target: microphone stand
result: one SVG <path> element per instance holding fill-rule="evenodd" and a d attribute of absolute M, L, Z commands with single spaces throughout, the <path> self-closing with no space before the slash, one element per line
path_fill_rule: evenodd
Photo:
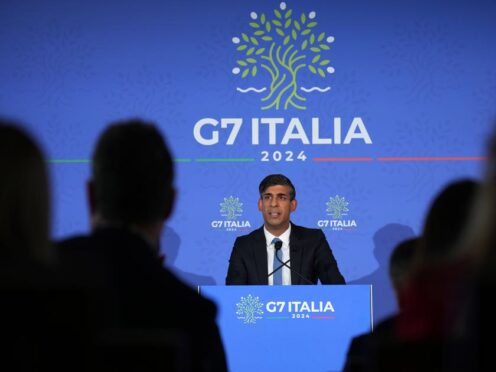
<path fill-rule="evenodd" d="M 282 241 L 279 245 L 278 242 L 275 245 L 275 250 L 274 255 L 276 258 L 281 264 L 278 268 L 272 271 L 268 276 L 269 277 L 274 274 L 274 272 L 278 271 L 278 270 L 282 269 L 283 266 L 287 267 L 292 273 L 294 273 L 304 281 L 308 284 L 314 285 L 315 284 L 303 276 L 295 270 L 294 270 L 288 265 L 286 264 L 290 262 L 290 259 L 285 262 L 284 262 L 278 257 L 277 252 L 278 251 L 282 248 Z"/>

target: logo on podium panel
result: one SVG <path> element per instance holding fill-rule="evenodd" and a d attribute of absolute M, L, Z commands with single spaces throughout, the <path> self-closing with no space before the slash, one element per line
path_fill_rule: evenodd
<path fill-rule="evenodd" d="M 261 315 L 264 313 L 262 309 L 264 304 L 260 302 L 259 297 L 254 297 L 250 294 L 245 297 L 241 297 L 240 302 L 236 304 L 237 308 L 236 315 L 238 315 L 238 319 L 242 320 L 246 324 L 255 324 L 258 319 L 262 319 Z"/>
<path fill-rule="evenodd" d="M 307 301 L 299 299 L 292 299 L 287 301 L 283 301 L 275 299 L 271 299 L 264 304 L 259 297 L 255 297 L 249 294 L 245 297 L 241 297 L 240 302 L 236 304 L 236 311 L 237 319 L 241 320 L 246 324 L 256 324 L 258 320 L 287 320 L 291 321 L 296 320 L 311 320 L 334 319 L 334 315 L 335 309 L 333 304 L 330 300 L 326 301 Z"/>

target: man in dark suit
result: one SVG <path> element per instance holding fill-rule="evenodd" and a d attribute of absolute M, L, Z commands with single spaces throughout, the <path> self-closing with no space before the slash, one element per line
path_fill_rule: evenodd
<path fill-rule="evenodd" d="M 285 175 L 275 174 L 266 177 L 259 185 L 260 198 L 257 206 L 262 213 L 264 225 L 251 233 L 237 238 L 231 254 L 226 281 L 226 285 L 284 285 L 317 284 L 318 279 L 323 284 L 344 284 L 345 280 L 339 271 L 338 266 L 323 232 L 319 229 L 310 229 L 298 226 L 290 222 L 290 214 L 296 210 L 297 205 L 295 187 Z"/>
<path fill-rule="evenodd" d="M 89 365 L 108 370 L 138 370 L 223 371 L 227 369 L 223 347 L 215 320 L 216 306 L 180 281 L 162 265 L 159 255 L 159 238 L 165 222 L 171 213 L 175 196 L 172 158 L 164 140 L 155 126 L 137 119 L 110 125 L 99 138 L 92 159 L 92 177 L 87 186 L 92 228 L 91 235 L 70 238 L 57 244 L 61 266 L 76 285 L 86 289 L 88 296 L 88 311 L 95 333 Z"/>

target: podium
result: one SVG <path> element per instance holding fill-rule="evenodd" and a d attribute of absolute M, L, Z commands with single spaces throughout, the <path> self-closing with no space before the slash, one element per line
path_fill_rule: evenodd
<path fill-rule="evenodd" d="M 203 286 L 199 288 L 201 294 L 215 302 L 219 310 L 217 319 L 227 356 L 230 371 L 240 372 L 247 371 L 342 371 L 350 341 L 356 335 L 372 330 L 372 293 L 370 285 L 318 285 L 316 286 Z"/>

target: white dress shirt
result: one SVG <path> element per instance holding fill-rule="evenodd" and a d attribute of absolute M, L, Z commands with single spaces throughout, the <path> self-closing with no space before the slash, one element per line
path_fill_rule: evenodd
<path fill-rule="evenodd" d="M 274 244 L 272 244 L 272 241 L 276 236 L 272 235 L 264 226 L 264 232 L 266 240 L 267 253 L 268 261 L 267 259 L 268 271 L 269 274 L 273 272 L 274 258 L 279 265 L 281 265 L 275 256 L 275 251 Z M 284 263 L 290 259 L 289 243 L 289 239 L 291 230 L 291 223 L 288 228 L 284 233 L 277 237 L 278 238 L 282 241 L 282 257 L 281 259 Z M 291 273 L 289 268 L 283 265 L 282 272 L 282 281 L 283 285 L 291 285 Z M 268 284 L 273 286 L 273 275 L 268 276 Z M 290 267 L 290 262 L 286 264 Z"/>

